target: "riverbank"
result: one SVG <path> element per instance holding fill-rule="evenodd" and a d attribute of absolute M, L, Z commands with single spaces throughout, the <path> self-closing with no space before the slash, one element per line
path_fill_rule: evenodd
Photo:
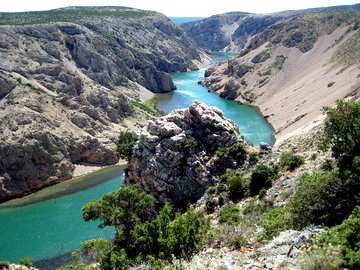
<path fill-rule="evenodd" d="M 75 170 L 74 168 L 73 178 L 72 178 L 66 181 L 68 181 L 72 179 L 87 175 L 88 174 L 92 173 L 101 169 L 104 169 L 114 165 L 123 166 L 127 165 L 127 161 L 125 160 L 118 160 L 120 161 L 116 164 L 112 165 L 101 165 L 95 164 L 97 165 L 91 164 L 85 164 L 87 163 L 79 164 L 75 164 Z"/>
<path fill-rule="evenodd" d="M 10 200 L 0 204 L 0 209 L 7 208 L 13 208 L 20 207 L 52 199 L 77 192 L 83 190 L 90 188 L 108 180 L 110 175 L 111 176 L 118 174 L 121 178 L 124 169 L 126 168 L 127 164 L 126 162 L 120 162 L 116 165 L 104 166 L 93 166 L 79 165 L 78 170 L 79 175 L 75 176 L 72 178 L 63 182 L 47 187 L 28 195 L 23 197 Z M 119 180 L 119 186 L 121 184 Z"/>

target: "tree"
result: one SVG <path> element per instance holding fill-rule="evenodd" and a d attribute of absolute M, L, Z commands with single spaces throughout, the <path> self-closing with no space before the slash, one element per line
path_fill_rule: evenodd
<path fill-rule="evenodd" d="M 153 205 L 153 200 L 152 196 L 141 191 L 138 185 L 129 186 L 127 185 L 122 185 L 120 189 L 106 194 L 99 200 L 92 200 L 82 208 L 84 221 L 96 220 L 100 220 L 101 222 L 99 226 L 102 228 L 106 226 L 115 226 L 117 235 L 116 236 L 117 240 L 122 236 L 127 237 L 129 231 L 133 229 L 138 223 L 145 221 Z"/>
<path fill-rule="evenodd" d="M 337 161 L 340 169 L 349 169 L 351 170 L 356 169 L 356 164 L 359 159 L 360 153 L 360 102 L 339 100 L 336 108 L 330 108 L 326 109 L 326 116 L 324 134 L 321 144 L 321 148 L 324 150 L 331 148 L 333 155 Z"/>
<path fill-rule="evenodd" d="M 129 160 L 131 157 L 133 153 L 133 149 L 137 140 L 137 138 L 136 134 L 128 130 L 124 130 L 126 131 L 121 131 L 116 142 L 116 152 L 120 158 Z"/>

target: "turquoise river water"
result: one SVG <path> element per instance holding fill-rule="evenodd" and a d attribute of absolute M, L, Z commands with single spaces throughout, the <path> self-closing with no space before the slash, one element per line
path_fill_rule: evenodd
<path fill-rule="evenodd" d="M 111 239 L 115 233 L 112 228 L 99 229 L 96 222 L 83 222 L 81 209 L 88 201 L 99 198 L 105 193 L 119 188 L 124 167 L 118 166 L 113 166 L 80 178 L 71 180 L 42 190 L 24 198 L 11 201 L 0 205 L 0 259 L 12 262 L 18 262 L 20 258 L 29 257 L 34 261 L 45 259 L 68 253 L 80 247 L 84 240 L 102 237 Z M 219 108 L 224 111 L 225 116 L 236 122 L 240 127 L 242 135 L 256 146 L 262 141 L 272 144 L 274 142 L 273 131 L 270 125 L 265 121 L 256 108 L 240 105 L 232 101 L 222 99 L 216 94 L 207 91 L 207 89 L 196 83 L 203 79 L 204 69 L 197 71 L 173 74 L 173 79 L 178 89 L 172 93 L 160 95 L 158 106 L 161 110 L 168 112 L 174 109 L 187 107 L 194 100 L 198 100 Z M 214 63 L 227 60 L 231 55 L 227 54 L 219 54 L 214 57 Z"/>
<path fill-rule="evenodd" d="M 261 115 L 257 108 L 239 104 L 232 100 L 227 100 L 219 97 L 219 95 L 213 92 L 209 92 L 208 89 L 197 83 L 204 79 L 204 75 L 205 69 L 201 69 L 197 71 L 175 73 L 172 77 L 177 89 L 173 92 L 165 94 L 158 94 L 159 100 L 157 107 L 161 110 L 167 113 L 175 109 L 179 109 L 187 107 L 193 100 L 201 101 L 209 105 L 218 107 L 220 109 L 224 112 L 225 117 L 233 120 L 240 128 L 241 133 L 247 141 L 257 146 L 262 142 L 266 142 L 270 144 L 274 144 L 274 133 L 272 128 Z M 213 65 L 219 62 L 228 60 L 232 54 L 226 53 L 217 53 L 211 65 Z"/>

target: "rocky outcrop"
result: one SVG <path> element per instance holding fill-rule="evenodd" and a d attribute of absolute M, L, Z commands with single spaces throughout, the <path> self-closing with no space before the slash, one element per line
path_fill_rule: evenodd
<path fill-rule="evenodd" d="M 199 199 L 208 187 L 217 181 L 217 176 L 227 168 L 225 162 L 229 162 L 228 158 L 214 155 L 217 149 L 224 147 L 228 147 L 243 140 L 239 138 L 238 128 L 233 122 L 225 118 L 220 110 L 195 101 L 186 109 L 176 111 L 155 121 L 150 121 L 145 129 L 141 131 L 138 142 L 134 151 L 125 180 L 128 183 L 139 183 L 145 190 L 153 195 L 158 202 L 162 203 L 168 200 L 175 204 L 179 204 Z M 236 160 L 231 160 L 229 164 L 236 164 Z M 238 160 L 238 166 L 244 161 Z"/>

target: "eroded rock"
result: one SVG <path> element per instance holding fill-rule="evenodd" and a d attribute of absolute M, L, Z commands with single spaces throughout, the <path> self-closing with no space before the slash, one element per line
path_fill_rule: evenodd
<path fill-rule="evenodd" d="M 207 188 L 217 181 L 217 176 L 227 167 L 219 166 L 221 158 L 213 155 L 219 147 L 228 147 L 241 141 L 238 128 L 232 121 L 225 118 L 220 110 L 195 101 L 186 109 L 176 111 L 155 121 L 150 121 L 145 129 L 141 131 L 125 180 L 128 183 L 140 183 L 146 192 L 152 193 L 158 202 L 162 203 L 168 200 L 175 204 L 180 204 L 189 201 L 194 201 L 201 197 Z"/>

